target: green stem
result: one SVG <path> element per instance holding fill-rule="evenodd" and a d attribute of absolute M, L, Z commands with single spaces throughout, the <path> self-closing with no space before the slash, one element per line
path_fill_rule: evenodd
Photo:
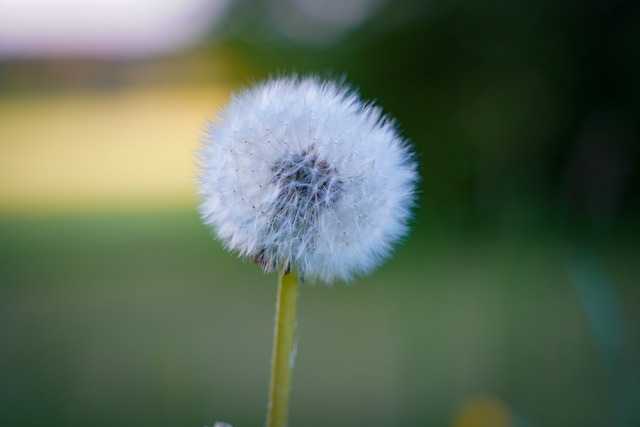
<path fill-rule="evenodd" d="M 291 386 L 291 375 L 293 365 L 297 298 L 298 294 L 298 277 L 292 272 L 286 272 L 281 269 L 279 273 L 278 290 L 278 296 L 276 306 L 270 388 L 267 415 L 267 427 L 285 427 L 287 421 L 289 401 Z"/>

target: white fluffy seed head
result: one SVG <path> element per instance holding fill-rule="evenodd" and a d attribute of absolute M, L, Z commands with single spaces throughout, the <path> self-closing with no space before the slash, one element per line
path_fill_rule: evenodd
<path fill-rule="evenodd" d="M 407 142 L 400 137 L 393 122 L 377 107 L 363 102 L 354 91 L 345 86 L 310 77 L 273 79 L 235 95 L 216 121 L 209 124 L 200 154 L 200 175 L 201 214 L 227 248 L 255 261 L 268 271 L 281 267 L 295 269 L 303 277 L 330 282 L 336 279 L 349 280 L 355 275 L 368 273 L 389 255 L 393 244 L 406 234 L 410 211 L 414 203 L 417 177 L 416 164 Z"/>

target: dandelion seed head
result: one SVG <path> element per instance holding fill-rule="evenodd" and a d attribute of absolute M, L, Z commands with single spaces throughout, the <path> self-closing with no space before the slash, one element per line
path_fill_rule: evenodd
<path fill-rule="evenodd" d="M 209 123 L 200 153 L 200 175 L 201 214 L 227 248 L 255 261 L 269 272 L 281 266 L 296 269 L 302 277 L 330 282 L 337 279 L 350 280 L 356 275 L 367 274 L 389 255 L 394 244 L 408 232 L 407 225 L 415 199 L 416 165 L 407 142 L 400 137 L 394 123 L 378 107 L 362 101 L 353 90 L 334 82 L 323 82 L 314 77 L 273 79 L 235 95 L 216 121 Z"/>

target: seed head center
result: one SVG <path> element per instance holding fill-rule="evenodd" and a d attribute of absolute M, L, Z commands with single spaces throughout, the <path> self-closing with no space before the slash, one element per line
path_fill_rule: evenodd
<path fill-rule="evenodd" d="M 279 191 L 277 199 L 278 209 L 290 212 L 293 208 L 297 214 L 307 217 L 316 217 L 320 210 L 334 206 L 341 196 L 343 189 L 343 183 L 334 167 L 324 160 L 320 159 L 312 148 L 299 153 L 290 153 L 286 154 L 276 162 L 272 168 L 273 176 L 273 183 L 278 187 Z"/>

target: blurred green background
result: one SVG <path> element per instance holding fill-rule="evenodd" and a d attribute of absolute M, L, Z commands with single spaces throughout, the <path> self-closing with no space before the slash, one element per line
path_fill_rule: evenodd
<path fill-rule="evenodd" d="M 227 100 L 231 91 L 272 75 L 294 72 L 346 79 L 397 119 L 404 135 L 414 143 L 423 177 L 412 233 L 383 268 L 351 285 L 303 286 L 299 306 L 299 338 L 290 421 L 291 426 L 640 426 L 640 145 L 640 5 L 632 1 L 514 1 L 307 0 L 69 1 L 0 0 L 0 426 L 204 426 L 223 419 L 238 427 L 263 425 L 266 402 L 276 278 L 222 250 L 198 219 L 193 160 L 204 125 Z"/>

